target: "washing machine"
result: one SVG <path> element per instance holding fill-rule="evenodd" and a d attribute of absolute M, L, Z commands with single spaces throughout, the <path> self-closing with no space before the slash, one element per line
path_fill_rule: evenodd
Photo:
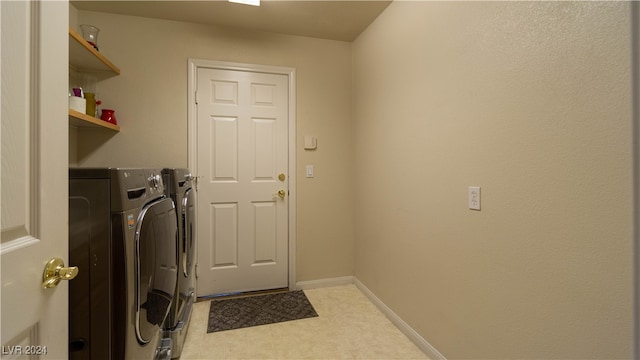
<path fill-rule="evenodd" d="M 165 196 L 165 190 L 160 170 L 148 169 L 79 168 L 70 170 L 69 191 L 69 266 L 79 266 L 79 275 L 69 285 L 69 359 L 169 359 L 171 355 L 171 341 L 163 338 L 163 325 L 174 300 L 178 272 L 177 255 L 178 232 L 174 202 Z"/>
<path fill-rule="evenodd" d="M 194 178 L 188 169 L 165 168 L 162 172 L 166 188 L 166 196 L 171 198 L 175 202 L 178 227 L 178 279 L 174 301 L 165 324 L 165 337 L 170 337 L 172 344 L 172 357 L 176 358 L 180 356 L 187 332 L 195 296 L 195 190 L 193 184 Z"/>

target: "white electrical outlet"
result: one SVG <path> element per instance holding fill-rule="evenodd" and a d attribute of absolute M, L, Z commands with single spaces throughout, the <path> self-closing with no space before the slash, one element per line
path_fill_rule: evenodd
<path fill-rule="evenodd" d="M 469 186 L 468 191 L 468 197 L 469 209 L 473 210 L 477 210 L 480 211 L 481 209 L 481 188 L 477 186 Z"/>

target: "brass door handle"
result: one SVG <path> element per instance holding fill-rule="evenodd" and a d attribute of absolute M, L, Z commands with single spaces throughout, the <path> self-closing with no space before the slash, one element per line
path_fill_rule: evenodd
<path fill-rule="evenodd" d="M 62 259 L 58 258 L 52 258 L 45 266 L 43 274 L 43 288 L 51 288 L 56 287 L 61 280 L 70 280 L 74 279 L 77 275 L 79 271 L 78 267 L 64 267 L 64 263 Z"/>
<path fill-rule="evenodd" d="M 286 194 L 286 191 L 283 189 L 279 189 L 277 193 L 273 194 L 274 197 L 277 196 L 281 198 L 281 199 L 285 199 L 284 198 Z"/>

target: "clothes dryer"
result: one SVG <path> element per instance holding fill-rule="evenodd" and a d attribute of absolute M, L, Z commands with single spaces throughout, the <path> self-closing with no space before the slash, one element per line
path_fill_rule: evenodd
<path fill-rule="evenodd" d="M 164 195 L 163 181 L 159 170 L 102 168 L 98 169 L 70 169 L 69 193 L 70 235 L 69 263 L 80 268 L 79 281 L 69 285 L 69 359 L 169 359 L 171 355 L 171 343 L 162 337 L 162 326 L 173 301 L 177 279 L 177 230 L 175 207 L 172 201 Z"/>
<path fill-rule="evenodd" d="M 188 169 L 174 169 L 165 168 L 162 172 L 166 188 L 166 196 L 171 198 L 175 202 L 179 237 L 178 242 L 178 279 L 174 300 L 165 325 L 165 337 L 169 337 L 172 342 L 172 358 L 180 357 L 187 332 L 195 296 L 195 190 L 193 186 L 194 178 Z"/>

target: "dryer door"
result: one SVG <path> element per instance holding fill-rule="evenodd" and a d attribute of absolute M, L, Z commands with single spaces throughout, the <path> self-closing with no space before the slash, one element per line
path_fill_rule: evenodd
<path fill-rule="evenodd" d="M 195 210 L 195 192 L 192 187 L 186 191 L 182 200 L 182 212 L 183 240 L 184 241 L 183 248 L 184 253 L 182 255 L 186 261 L 183 261 L 184 267 L 182 270 L 185 277 L 191 277 L 194 268 L 195 246 L 195 221 L 196 217 Z"/>
<path fill-rule="evenodd" d="M 177 279 L 177 239 L 178 234 L 175 209 L 172 199 L 163 198 L 146 205 L 142 210 L 138 218 L 135 241 L 136 256 L 135 260 L 136 274 L 136 315 L 135 324 L 137 339 L 142 345 L 150 342 L 159 331 L 169 311 L 174 297 Z"/>

